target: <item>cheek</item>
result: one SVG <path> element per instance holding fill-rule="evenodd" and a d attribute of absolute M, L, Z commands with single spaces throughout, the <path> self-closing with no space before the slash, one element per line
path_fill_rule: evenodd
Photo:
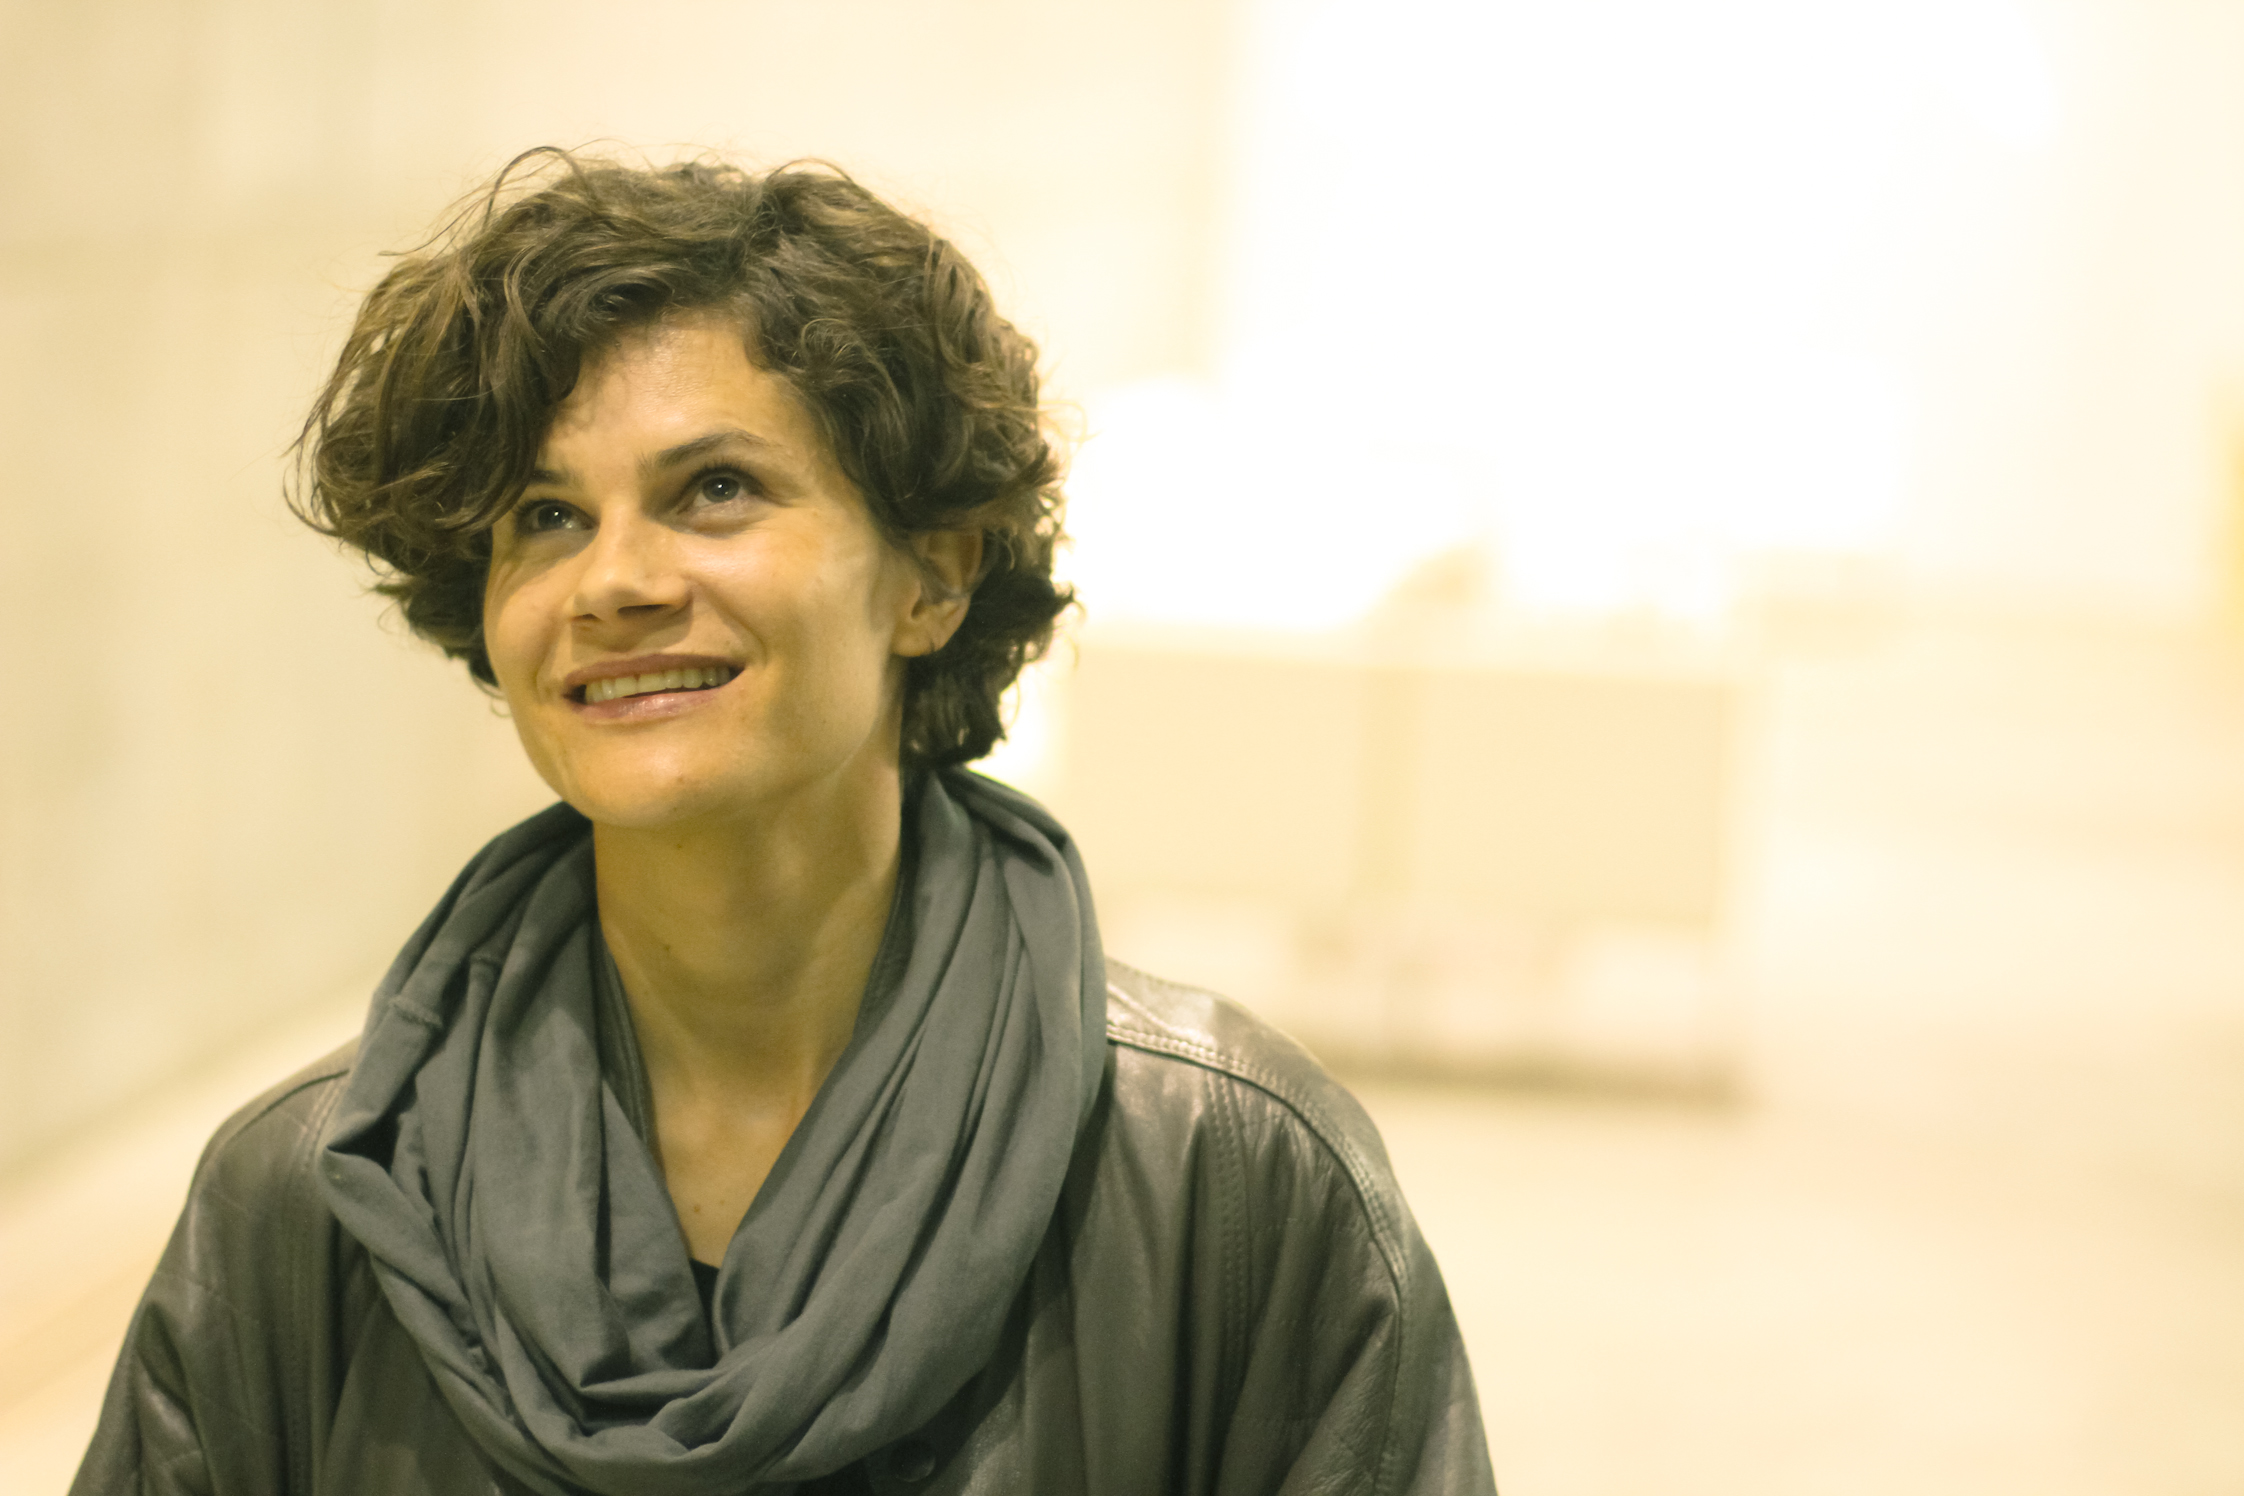
<path fill-rule="evenodd" d="M 785 651 L 798 663 L 791 689 L 796 710 L 850 732 L 862 732 L 868 719 L 877 720 L 902 693 L 902 668 L 894 652 L 896 619 L 894 595 L 882 568 L 868 555 L 837 565 L 831 557 L 816 573 L 817 584 L 798 593 L 797 606 L 789 610 L 792 647 Z"/>
<path fill-rule="evenodd" d="M 494 571 L 483 596 L 482 619 L 484 644 L 499 685 L 510 701 L 519 704 L 519 697 L 533 681 L 542 650 L 535 600 L 519 579 Z"/>
<path fill-rule="evenodd" d="M 854 564 L 832 580 L 822 611 L 829 621 L 829 638 L 836 655 L 847 654 L 846 664 L 857 675 L 872 680 L 885 680 L 895 659 L 903 610 L 901 587 L 890 557 L 879 553 L 857 557 Z"/>

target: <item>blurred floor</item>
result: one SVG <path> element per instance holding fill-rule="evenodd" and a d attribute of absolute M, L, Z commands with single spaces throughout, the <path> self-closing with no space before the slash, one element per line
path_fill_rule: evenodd
<path fill-rule="evenodd" d="M 1749 913 L 1754 975 L 1750 1100 L 1730 1112 L 1382 1091 L 1368 1097 L 1447 1275 L 1472 1345 L 1500 1477 L 1513 1496 L 1643 1493 L 2232 1493 L 2244 1489 L 2244 677 L 2233 654 L 2203 641 L 1954 626 L 1905 631 L 1862 653 L 1786 669 L 1775 687 L 1759 906 Z"/>
<path fill-rule="evenodd" d="M 2132 631 L 1952 623 L 1916 626 L 1781 670 L 1773 684 L 1757 902 L 1749 912 L 1752 1050 L 1747 1099 L 1727 1108 L 1380 1087 L 1365 1090 L 1465 1322 L 1507 1496 L 1798 1496 L 1877 1491 L 2208 1496 L 2244 1487 L 2244 666 L 2218 642 Z M 0 1213 L 0 1492 L 59 1493 L 82 1445 L 133 1294 L 166 1230 L 200 1138 L 227 1106 L 353 1026 L 340 1001 L 258 1054 L 8 1185 Z"/>

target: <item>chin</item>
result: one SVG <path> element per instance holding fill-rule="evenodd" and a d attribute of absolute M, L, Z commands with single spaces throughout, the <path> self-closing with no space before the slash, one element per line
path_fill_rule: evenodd
<path fill-rule="evenodd" d="M 752 806 L 762 797 L 737 785 L 671 781 L 636 784 L 579 780 L 558 791 L 563 799 L 597 825 L 620 830 L 647 831 L 677 830 L 752 815 Z"/>
<path fill-rule="evenodd" d="M 752 825 L 785 814 L 790 808 L 849 817 L 846 806 L 870 794 L 878 800 L 883 756 L 861 738 L 810 743 L 786 738 L 767 753 L 678 751 L 688 744 L 663 745 L 672 751 L 645 751 L 654 745 L 633 745 L 639 751 L 533 754 L 533 764 L 557 795 L 597 825 L 620 830 L 655 832 L 729 823 Z M 892 755 L 886 755 L 888 774 L 896 773 Z"/>
<path fill-rule="evenodd" d="M 707 812 L 674 799 L 665 800 L 623 796 L 590 796 L 580 793 L 573 793 L 562 797 L 596 826 L 610 829 L 649 832 L 688 828 L 709 818 Z"/>
<path fill-rule="evenodd" d="M 600 827 L 641 832 L 682 831 L 723 824 L 750 825 L 771 820 L 792 803 L 820 799 L 819 786 L 828 776 L 803 774 L 743 773 L 734 765 L 731 772 L 721 774 L 585 775 L 558 790 L 562 798 Z"/>

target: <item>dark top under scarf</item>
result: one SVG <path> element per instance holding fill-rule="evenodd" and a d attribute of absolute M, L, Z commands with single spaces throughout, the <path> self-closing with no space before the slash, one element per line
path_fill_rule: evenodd
<path fill-rule="evenodd" d="M 323 1145 L 322 1176 L 336 1218 L 367 1247 L 385 1295 L 462 1424 L 498 1465 L 550 1495 L 733 1496 L 752 1483 L 791 1484 L 840 1468 L 923 1424 L 985 1362 L 1048 1221 L 1104 1067 L 1104 968 L 1087 885 L 1070 837 L 1032 800 L 966 772 L 923 776 L 907 808 L 916 855 L 890 926 L 907 930 L 893 983 L 871 982 L 852 1037 L 731 1240 L 705 1315 L 669 1197 L 635 1120 L 646 1118 L 643 1074 L 601 1043 L 600 965 L 589 824 L 559 805 L 496 839 L 472 862 L 402 953 L 378 992 L 354 1071 Z"/>

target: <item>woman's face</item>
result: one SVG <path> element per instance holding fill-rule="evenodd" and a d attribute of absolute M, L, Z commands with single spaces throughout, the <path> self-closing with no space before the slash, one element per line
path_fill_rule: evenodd
<path fill-rule="evenodd" d="M 545 438 L 532 482 L 495 531 L 483 613 L 491 663 L 533 766 L 560 796 L 599 824 L 656 830 L 708 818 L 766 817 L 871 792 L 895 773 L 903 658 L 939 648 L 964 614 L 964 598 L 930 593 L 911 559 L 886 543 L 788 384 L 750 362 L 738 327 L 696 317 L 637 331 L 591 362 Z M 973 545 L 959 536 L 935 536 L 920 548 L 945 580 L 971 578 Z"/>

